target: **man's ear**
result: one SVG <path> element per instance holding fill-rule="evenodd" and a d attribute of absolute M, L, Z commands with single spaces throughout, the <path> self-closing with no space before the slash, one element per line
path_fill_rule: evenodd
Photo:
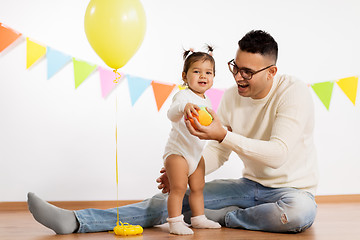
<path fill-rule="evenodd" d="M 277 72 L 277 66 L 273 66 L 269 68 L 268 75 L 268 79 L 273 79 Z"/>

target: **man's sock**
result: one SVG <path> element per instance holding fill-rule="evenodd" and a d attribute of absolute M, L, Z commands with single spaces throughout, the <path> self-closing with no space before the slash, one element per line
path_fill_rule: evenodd
<path fill-rule="evenodd" d="M 28 195 L 28 207 L 33 216 L 38 222 L 54 231 L 58 234 L 69 234 L 74 232 L 79 228 L 79 224 L 73 211 L 62 209 L 50 204 L 47 202 L 41 199 L 33 193 L 29 192 Z"/>
<path fill-rule="evenodd" d="M 191 218 L 191 223 L 192 227 L 197 228 L 221 228 L 221 225 L 218 223 L 211 220 L 207 219 L 205 215 L 199 215 L 201 216 L 196 216 Z"/>
<path fill-rule="evenodd" d="M 205 209 L 205 214 L 207 218 L 214 221 L 219 223 L 220 225 L 225 226 L 225 217 L 228 212 L 239 210 L 240 208 L 236 206 L 230 206 L 221 209 L 213 210 L 209 209 Z"/>
<path fill-rule="evenodd" d="M 184 221 L 184 217 L 185 216 L 181 215 L 180 216 L 167 219 L 168 223 L 169 223 L 170 233 L 180 235 L 188 235 L 193 234 L 193 232 L 187 225 Z"/>

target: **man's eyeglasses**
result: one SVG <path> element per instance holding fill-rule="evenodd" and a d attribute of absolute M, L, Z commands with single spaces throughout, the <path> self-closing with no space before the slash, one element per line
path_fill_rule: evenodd
<path fill-rule="evenodd" d="M 247 80 L 251 80 L 253 76 L 254 75 L 271 67 L 275 65 L 275 64 L 270 65 L 257 71 L 254 71 L 250 69 L 246 68 L 239 68 L 235 63 L 233 58 L 232 60 L 228 62 L 229 69 L 235 77 L 237 73 L 240 73 L 243 79 Z"/>

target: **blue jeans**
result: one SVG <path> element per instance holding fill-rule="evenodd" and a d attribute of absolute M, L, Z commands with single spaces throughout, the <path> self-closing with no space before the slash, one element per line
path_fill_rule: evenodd
<path fill-rule="evenodd" d="M 313 195 L 305 191 L 292 188 L 270 188 L 244 178 L 233 180 L 217 180 L 206 183 L 204 190 L 204 204 L 206 209 L 219 209 L 230 206 L 239 206 L 238 210 L 227 212 L 225 216 L 225 227 L 274 232 L 300 232 L 310 227 L 315 219 L 317 206 Z M 165 223 L 168 216 L 167 209 L 167 194 L 160 193 L 142 202 L 120 207 L 119 206 L 120 221 L 135 225 L 140 225 L 145 228 Z M 117 218 L 117 209 L 113 208 L 108 210 L 92 209 L 87 209 L 74 211 L 79 223 L 79 227 L 78 232 L 95 232 L 112 230 L 116 224 Z M 188 198 L 189 194 L 189 189 L 183 200 L 183 213 L 190 211 Z"/>

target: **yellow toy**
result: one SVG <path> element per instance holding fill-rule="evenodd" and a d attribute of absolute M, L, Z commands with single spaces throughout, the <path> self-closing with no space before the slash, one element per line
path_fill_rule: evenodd
<path fill-rule="evenodd" d="M 143 228 L 139 225 L 131 225 L 127 223 L 124 223 L 120 222 L 121 224 L 120 226 L 118 222 L 116 227 L 115 225 L 114 230 L 115 235 L 122 236 L 131 236 L 141 234 L 143 233 Z"/>
<path fill-rule="evenodd" d="M 197 119 L 201 125 L 206 126 L 210 125 L 213 119 L 211 115 L 206 109 L 206 107 L 200 107 L 200 110 L 197 111 L 199 115 L 197 116 L 193 115 L 193 117 Z M 193 119 L 189 118 L 191 119 L 189 119 L 193 127 L 196 129 L 196 126 Z"/>

